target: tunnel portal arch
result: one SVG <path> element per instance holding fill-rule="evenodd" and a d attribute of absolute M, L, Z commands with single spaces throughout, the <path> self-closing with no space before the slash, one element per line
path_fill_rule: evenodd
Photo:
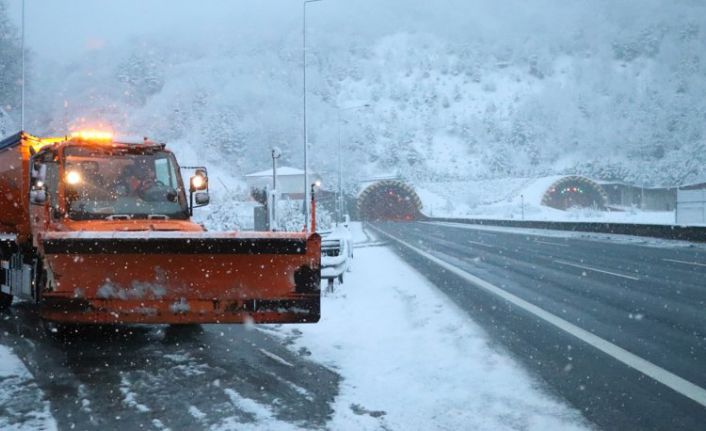
<path fill-rule="evenodd" d="M 604 209 L 608 202 L 608 197 L 603 187 L 588 178 L 580 176 L 567 176 L 556 181 L 547 189 L 542 198 L 542 205 L 564 210 L 574 207 L 591 207 L 599 209 Z"/>
<path fill-rule="evenodd" d="M 410 221 L 422 218 L 421 210 L 422 206 L 420 198 L 411 186 L 399 180 L 383 180 L 367 186 L 359 196 L 357 202 L 358 215 L 362 220 L 373 221 L 387 220 L 396 221 Z"/>

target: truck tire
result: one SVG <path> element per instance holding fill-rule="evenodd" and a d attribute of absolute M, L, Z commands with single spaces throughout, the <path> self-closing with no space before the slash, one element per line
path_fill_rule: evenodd
<path fill-rule="evenodd" d="M 13 300 L 13 296 L 8 294 L 2 293 L 0 293 L 0 310 L 4 310 L 10 307 L 11 304 Z"/>

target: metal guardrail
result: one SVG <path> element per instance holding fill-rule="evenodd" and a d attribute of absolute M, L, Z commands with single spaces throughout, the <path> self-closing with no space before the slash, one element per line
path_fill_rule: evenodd
<path fill-rule="evenodd" d="M 697 242 L 706 242 L 706 226 L 685 226 L 673 225 L 639 224 L 594 222 L 567 222 L 512 220 L 444 218 L 434 217 L 425 217 L 424 221 L 435 221 L 492 226 L 525 228 L 544 229 L 581 232 L 615 234 L 628 235 Z"/>

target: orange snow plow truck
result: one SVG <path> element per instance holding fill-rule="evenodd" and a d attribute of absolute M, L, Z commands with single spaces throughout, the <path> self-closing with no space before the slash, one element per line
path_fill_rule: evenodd
<path fill-rule="evenodd" d="M 158 323 L 176 324 L 197 323 L 285 323 L 318 322 L 320 313 L 320 236 L 314 233 L 243 232 L 209 232 L 190 219 L 194 208 L 208 204 L 208 179 L 206 168 L 180 168 L 174 156 L 163 144 L 145 140 L 136 143 L 120 142 L 107 133 L 81 132 L 58 138 L 39 138 L 21 132 L 0 141 L 0 308 L 9 308 L 15 296 L 36 303 L 42 318 L 50 322 L 90 324 Z M 189 182 L 185 186 L 181 171 L 190 170 Z"/>

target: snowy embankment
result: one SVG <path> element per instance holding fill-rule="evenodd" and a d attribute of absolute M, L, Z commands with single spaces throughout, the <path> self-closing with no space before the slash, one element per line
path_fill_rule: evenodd
<path fill-rule="evenodd" d="M 541 205 L 541 196 L 546 189 L 548 182 L 524 178 L 506 178 L 491 180 L 463 181 L 436 183 L 423 183 L 417 186 L 415 190 L 423 204 L 422 212 L 429 217 L 456 218 L 468 218 L 504 220 L 587 222 L 654 224 L 675 225 L 675 211 L 644 211 L 637 208 L 626 208 L 622 211 L 599 210 L 591 208 L 574 208 L 565 211 Z M 544 179 L 549 181 L 560 177 L 556 176 Z"/>
<path fill-rule="evenodd" d="M 354 239 L 357 243 L 353 273 L 347 273 L 345 283 L 337 286 L 335 293 L 322 297 L 322 319 L 318 324 L 281 326 L 276 331 L 279 335 L 295 339 L 291 349 L 311 352 L 311 358 L 335 369 L 344 377 L 329 428 L 339 430 L 391 429 L 395 430 L 468 429 L 525 429 L 534 430 L 587 428 L 580 414 L 544 392 L 533 378 L 508 356 L 491 348 L 486 333 L 460 309 L 419 274 L 381 244 L 365 237 L 359 225 L 354 225 Z"/>
<path fill-rule="evenodd" d="M 0 344 L 0 430 L 6 431 L 35 430 L 41 430 L 48 431 L 57 429 L 57 425 L 50 412 L 49 402 L 45 400 L 44 394 L 38 386 L 30 373 L 18 357 L 7 347 Z"/>

